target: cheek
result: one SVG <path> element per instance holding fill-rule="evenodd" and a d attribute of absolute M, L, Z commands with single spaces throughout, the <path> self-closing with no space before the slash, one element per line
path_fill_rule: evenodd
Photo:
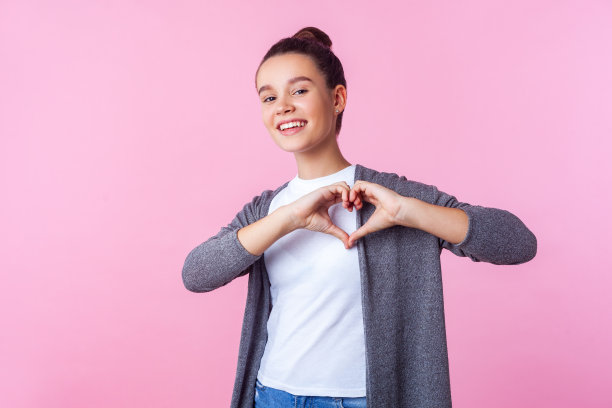
<path fill-rule="evenodd" d="M 326 110 L 324 106 L 320 106 L 320 107 L 316 112 L 317 121 L 320 123 L 320 126 L 327 126 L 332 119 L 332 117 L 327 110 Z"/>
<path fill-rule="evenodd" d="M 327 118 L 329 116 L 333 109 L 333 105 L 329 100 L 325 99 L 320 99 L 316 105 L 317 111 L 318 114 L 323 116 Z"/>
<path fill-rule="evenodd" d="M 266 112 L 262 112 L 262 118 L 263 124 L 267 131 L 272 135 L 274 135 L 276 128 L 275 130 L 274 121 L 274 116 Z"/>
<path fill-rule="evenodd" d="M 264 125 L 269 126 L 272 124 L 273 124 L 274 120 L 273 116 L 270 113 L 268 108 L 267 110 L 264 106 L 264 108 L 262 108 L 262 120 L 264 124 Z"/>

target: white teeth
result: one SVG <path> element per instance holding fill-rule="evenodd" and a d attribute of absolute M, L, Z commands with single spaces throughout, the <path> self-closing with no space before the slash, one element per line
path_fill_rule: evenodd
<path fill-rule="evenodd" d="M 293 121 L 295 122 L 290 122 L 280 125 L 280 129 L 281 131 L 287 129 L 295 127 L 301 127 L 305 126 L 305 122 L 303 121 Z"/>

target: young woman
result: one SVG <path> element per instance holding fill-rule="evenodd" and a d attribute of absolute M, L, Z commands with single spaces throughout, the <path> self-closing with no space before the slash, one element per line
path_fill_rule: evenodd
<path fill-rule="evenodd" d="M 517 217 L 507 211 L 465 204 L 431 186 L 347 162 L 336 143 L 347 101 L 346 84 L 341 63 L 333 53 L 328 35 L 310 26 L 272 46 L 263 59 L 256 74 L 256 88 L 261 102 L 264 125 L 280 148 L 295 155 L 298 175 L 275 190 L 267 190 L 245 205 L 228 226 L 190 252 L 183 267 L 183 281 L 189 291 L 206 292 L 225 285 L 237 277 L 249 274 L 248 291 L 232 403 L 231 407 L 366 407 L 401 407 L 451 407 L 451 401 L 439 251 L 445 248 L 460 256 L 496 264 L 519 264 L 535 257 L 536 238 Z"/>

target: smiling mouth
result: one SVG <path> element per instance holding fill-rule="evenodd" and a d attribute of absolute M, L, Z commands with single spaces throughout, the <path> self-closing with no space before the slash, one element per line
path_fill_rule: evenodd
<path fill-rule="evenodd" d="M 293 121 L 291 122 L 287 122 L 282 124 L 278 127 L 280 131 L 283 131 L 288 129 L 305 127 L 306 121 Z"/>

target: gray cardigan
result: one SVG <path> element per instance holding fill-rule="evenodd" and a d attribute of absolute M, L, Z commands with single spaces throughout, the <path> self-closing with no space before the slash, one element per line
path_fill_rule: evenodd
<path fill-rule="evenodd" d="M 535 236 L 516 216 L 504 210 L 470 205 L 440 191 L 436 187 L 408 180 L 395 174 L 378 172 L 356 164 L 355 178 L 380 184 L 401 194 L 442 206 L 460 208 L 469 216 L 468 232 L 463 242 L 454 245 L 421 230 L 396 226 L 367 235 L 357 242 L 361 278 L 366 357 L 366 392 L 368 407 L 451 407 L 451 400 L 440 259 L 441 248 L 446 248 L 457 255 L 495 264 L 517 264 L 529 261 L 535 256 L 537 245 Z M 253 408 L 254 390 L 257 373 L 267 340 L 267 321 L 271 308 L 270 283 L 262 256 L 251 255 L 237 239 L 237 230 L 267 215 L 271 200 L 287 183 L 274 191 L 267 190 L 244 206 L 229 225 L 190 252 L 183 267 L 182 276 L 185 287 L 194 292 L 207 292 L 227 284 L 235 278 L 248 274 L 248 289 L 231 408 Z M 365 202 L 363 208 L 357 212 L 357 229 L 365 222 L 376 208 Z"/>

